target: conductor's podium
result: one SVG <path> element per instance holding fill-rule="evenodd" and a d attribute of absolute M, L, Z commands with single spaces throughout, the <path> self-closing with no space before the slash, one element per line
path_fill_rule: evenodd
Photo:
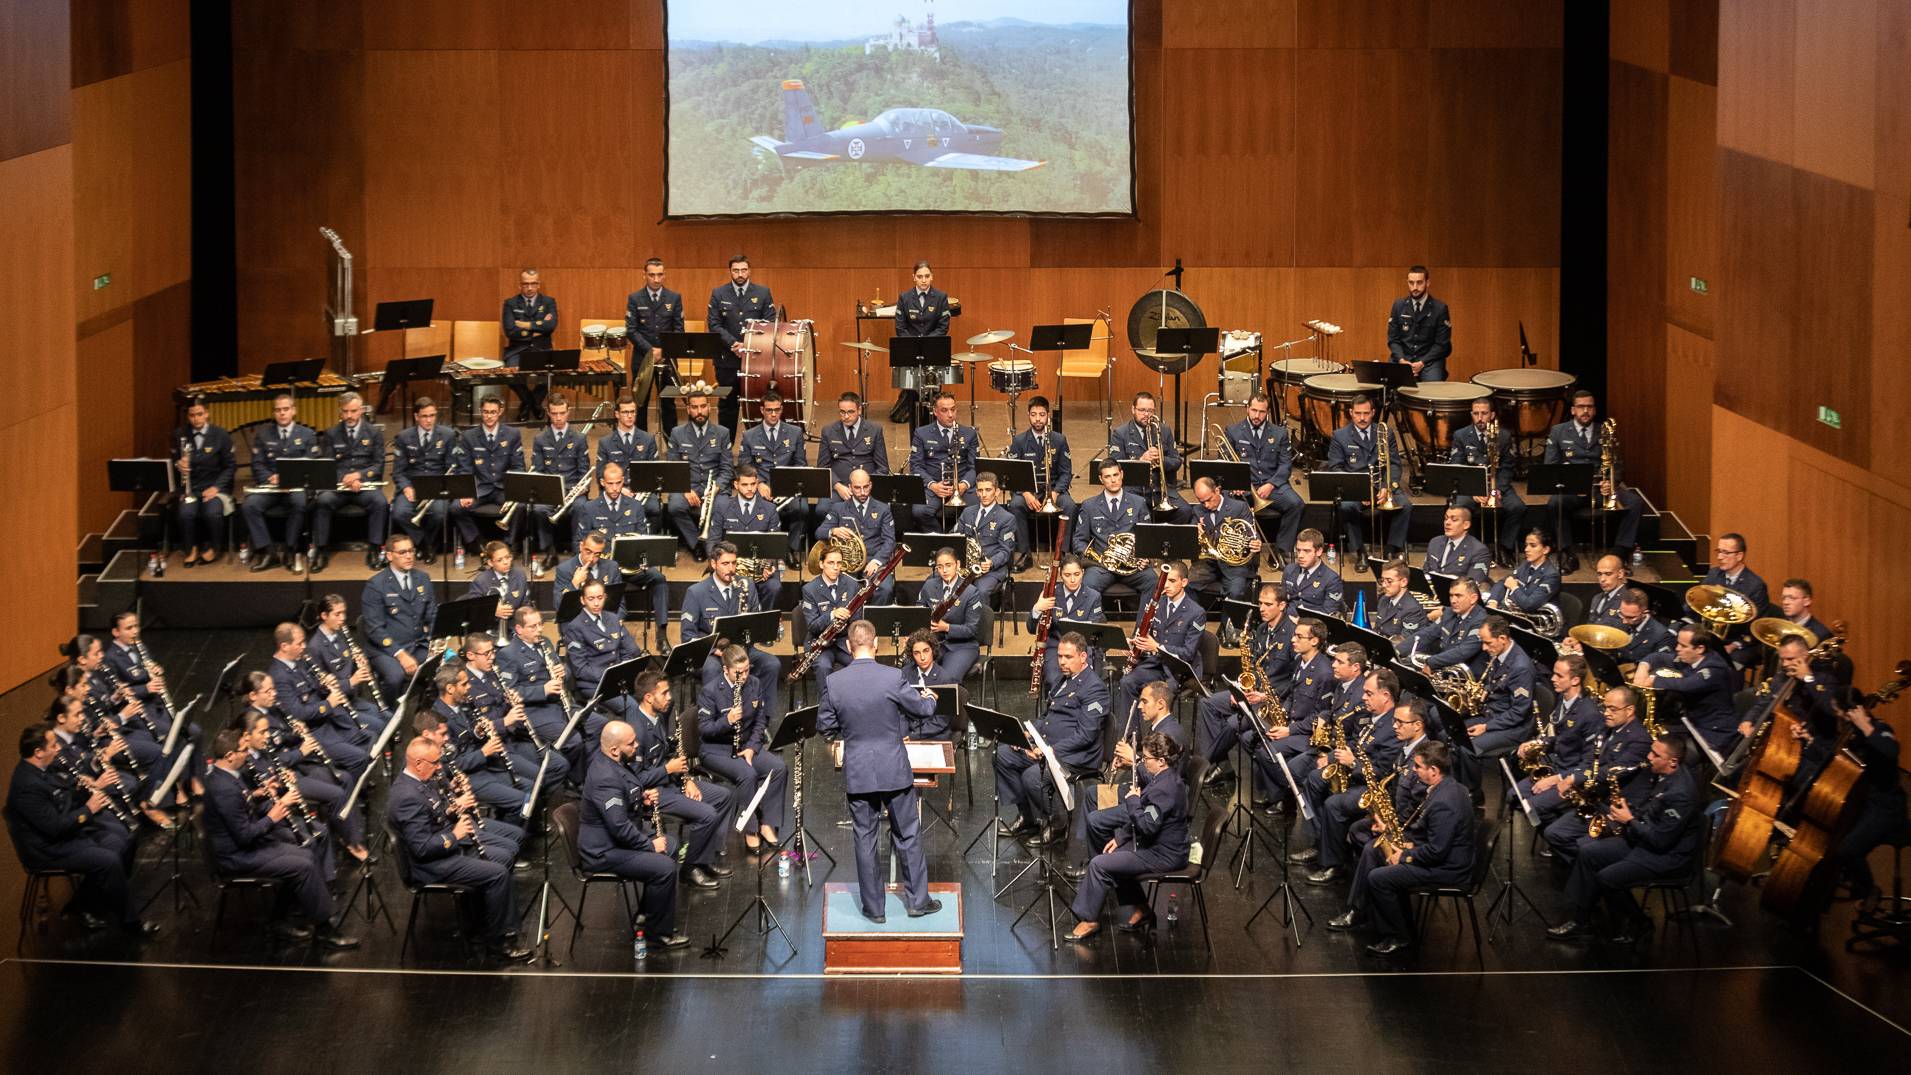
<path fill-rule="evenodd" d="M 962 895 L 959 883 L 929 883 L 929 894 L 943 905 L 935 914 L 910 919 L 899 885 L 889 885 L 885 893 L 885 923 L 869 922 L 861 913 L 855 882 L 830 882 L 825 885 L 826 896 L 823 919 L 826 974 L 957 974 L 961 973 Z"/>

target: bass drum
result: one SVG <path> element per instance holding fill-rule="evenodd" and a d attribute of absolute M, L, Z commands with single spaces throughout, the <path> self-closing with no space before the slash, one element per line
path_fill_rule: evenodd
<path fill-rule="evenodd" d="M 1395 397 L 1412 446 L 1417 447 L 1422 459 L 1437 460 L 1445 459 L 1450 451 L 1452 432 L 1471 423 L 1471 406 L 1474 400 L 1488 398 L 1490 391 L 1478 385 L 1461 382 L 1432 382 L 1400 388 Z"/>
<path fill-rule="evenodd" d="M 1557 370 L 1510 368 L 1485 371 L 1472 377 L 1472 382 L 1491 390 L 1503 425 L 1521 439 L 1544 438 L 1553 426 L 1565 420 L 1568 409 L 1568 399 L 1575 377 Z"/>
<path fill-rule="evenodd" d="M 1349 411 L 1354 400 L 1363 394 L 1378 393 L 1380 385 L 1361 381 L 1352 373 L 1317 374 L 1305 380 L 1302 397 L 1307 428 L 1323 443 L 1331 439 L 1335 430 L 1349 422 Z"/>
<path fill-rule="evenodd" d="M 1293 358 L 1273 362 L 1269 379 L 1269 394 L 1279 408 L 1278 418 L 1304 421 L 1302 399 L 1305 382 L 1311 377 L 1329 374 L 1346 373 L 1348 368 L 1341 364 L 1317 358 Z"/>
<path fill-rule="evenodd" d="M 760 402 L 765 392 L 775 390 L 785 400 L 781 418 L 809 424 L 813 416 L 808 413 L 816 388 L 816 363 L 812 324 L 809 320 L 769 322 L 746 321 L 742 341 L 746 350 L 741 357 L 737 388 L 741 421 L 761 421 Z"/>

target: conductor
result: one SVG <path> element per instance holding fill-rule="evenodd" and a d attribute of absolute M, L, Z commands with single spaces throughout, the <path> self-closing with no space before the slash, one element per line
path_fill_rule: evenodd
<path fill-rule="evenodd" d="M 900 670 L 876 663 L 876 629 L 868 620 L 856 620 L 846 631 L 852 662 L 830 675 L 822 698 L 816 730 L 842 742 L 843 769 L 854 836 L 861 911 L 866 919 L 879 924 L 886 920 L 884 887 L 877 860 L 876 827 L 880 813 L 886 809 L 910 917 L 923 917 L 939 911 L 942 903 L 928 897 L 925 856 L 919 838 L 920 814 L 910 766 L 904 744 L 908 716 L 927 717 L 936 709 L 933 694 L 906 685 Z"/>

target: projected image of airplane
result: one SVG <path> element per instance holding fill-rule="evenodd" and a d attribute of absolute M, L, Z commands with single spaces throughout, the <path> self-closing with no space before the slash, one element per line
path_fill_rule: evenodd
<path fill-rule="evenodd" d="M 785 138 L 782 142 L 763 134 L 749 140 L 781 161 L 800 165 L 841 162 L 912 164 L 925 167 L 1016 172 L 1037 168 L 1047 162 L 1002 157 L 973 152 L 999 146 L 1004 134 L 999 128 L 964 123 L 946 111 L 928 108 L 896 108 L 886 110 L 872 120 L 831 131 L 822 130 L 811 96 L 801 80 L 782 81 L 785 117 Z"/>

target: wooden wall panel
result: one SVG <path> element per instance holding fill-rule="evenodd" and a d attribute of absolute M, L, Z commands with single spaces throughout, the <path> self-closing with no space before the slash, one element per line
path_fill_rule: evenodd
<path fill-rule="evenodd" d="M 70 0 L 73 50 L 71 84 L 76 87 L 188 58 L 190 51 L 189 0 Z"/>
<path fill-rule="evenodd" d="M 497 117 L 499 135 L 491 144 L 501 158 L 502 192 L 500 250 L 508 258 L 533 263 L 569 264 L 640 263 L 632 223 L 637 216 L 639 188 L 630 183 L 624 164 L 629 157 L 627 140 L 619 133 L 632 130 L 630 89 L 635 77 L 634 55 L 626 49 L 611 51 L 527 51 L 498 54 L 498 83 L 505 87 L 536 87 L 535 92 Z"/>
<path fill-rule="evenodd" d="M 1409 191 L 1425 190 L 1426 263 L 1443 266 L 1551 266 L 1559 262 L 1560 184 L 1554 180 L 1560 159 L 1563 117 L 1560 51 L 1539 49 L 1450 49 L 1431 52 L 1429 116 L 1439 117 L 1426 132 L 1426 166 L 1375 178 L 1396 186 L 1395 196 L 1412 206 Z"/>
<path fill-rule="evenodd" d="M 1178 77 L 1169 82 L 1166 113 L 1181 118 L 1167 129 L 1166 147 L 1171 165 L 1165 173 L 1168 219 L 1162 236 L 1166 248 L 1200 265 L 1288 265 L 1293 263 L 1298 155 L 1295 137 L 1295 63 L 1293 50 L 1214 50 L 1173 52 Z M 1252 91 L 1240 93 L 1243 79 L 1252 81 Z M 1212 211 L 1218 204 L 1234 210 L 1225 214 Z M 1230 101 L 1229 108 L 1211 107 L 1217 101 Z"/>
<path fill-rule="evenodd" d="M 1308 50 L 1366 48 L 1412 49 L 1427 47 L 1429 0 L 1299 0 L 1297 12 L 1298 46 Z"/>
<path fill-rule="evenodd" d="M 1665 291 L 1668 319 L 1704 337 L 1712 337 L 1717 297 L 1709 291 L 1704 295 L 1694 292 L 1689 281 L 1694 275 L 1714 284 L 1719 281 L 1718 236 L 1718 189 L 1716 175 L 1716 88 L 1676 76 L 1668 79 L 1665 224 L 1666 228 Z"/>
<path fill-rule="evenodd" d="M 1564 5 L 1543 3 L 1518 3 L 1505 0 L 1431 0 L 1429 11 L 1428 44 L 1434 49 L 1447 48 L 1553 49 L 1559 47 L 1563 38 Z"/>
<path fill-rule="evenodd" d="M 1779 429 L 1785 401 L 1774 386 L 1789 383 L 1793 358 L 1808 341 L 1795 327 L 1795 316 L 1786 297 L 1796 295 L 1795 275 L 1798 222 L 1792 207 L 1792 171 L 1785 166 L 1720 147 L 1720 187 L 1725 194 L 1720 207 L 1720 250 L 1732 253 L 1723 265 L 1715 339 L 1721 354 L 1729 357 L 1730 374 L 1718 378 L 1716 401 L 1755 420 Z"/>
<path fill-rule="evenodd" d="M 1796 67 L 1801 75 L 1795 84 L 1793 155 L 1788 163 L 1863 188 L 1873 184 L 1877 62 L 1877 10 L 1873 4 L 1830 0 L 1798 0 L 1795 29 Z"/>
<path fill-rule="evenodd" d="M 1610 60 L 1626 63 L 1656 73 L 1666 73 L 1669 64 L 1670 42 L 1669 16 L 1665 0 L 1608 0 L 1608 52 Z"/>
<path fill-rule="evenodd" d="M 1719 9 L 1720 0 L 1672 0 L 1669 7 L 1669 74 L 1716 88 L 1718 81 Z"/>
<path fill-rule="evenodd" d="M 1870 457 L 1882 469 L 1898 469 L 1900 460 L 1911 459 L 1911 421 L 1906 417 L 1904 382 L 1907 355 L 1911 355 L 1911 318 L 1906 318 L 1900 297 L 1911 294 L 1911 229 L 1906 226 L 1907 203 L 1911 203 L 1911 183 L 1890 192 L 1880 190 L 1874 206 L 1875 228 L 1873 295 L 1881 298 L 1873 303 L 1871 314 L 1872 352 L 1869 399 Z"/>
<path fill-rule="evenodd" d="M 1423 193 L 1427 160 L 1426 91 L 1431 65 L 1426 52 L 1312 48 L 1301 51 L 1297 69 L 1298 102 L 1297 137 L 1301 157 L 1296 195 L 1302 209 L 1297 223 L 1295 260 L 1297 265 L 1405 265 L 1425 257 L 1428 230 Z"/>
<path fill-rule="evenodd" d="M 365 156 L 365 238 L 361 244 L 368 264 L 443 267 L 492 266 L 521 259 L 520 252 L 501 250 L 502 175 L 508 160 L 526 151 L 563 152 L 536 141 L 546 120 L 524 116 L 523 137 L 507 137 L 495 52 L 436 52 L 367 52 L 364 62 L 365 137 L 368 150 Z"/>
<path fill-rule="evenodd" d="M 69 70 L 70 32 L 67 4 L 37 0 L 0 0 L 0 162 L 69 143 L 71 115 Z"/>
<path fill-rule="evenodd" d="M 1243 7 L 1235 0 L 1173 0 L 1170 17 L 1161 20 L 1161 44 L 1166 49 L 1290 49 L 1296 45 L 1297 0 L 1265 0 L 1253 6 L 1251 17 L 1244 17 Z"/>
<path fill-rule="evenodd" d="M 630 0 L 566 0 L 561 8 L 542 10 L 509 4 L 503 5 L 497 19 L 497 47 L 501 49 L 560 50 L 626 50 L 632 17 Z M 561 17 L 549 17 L 561 12 Z"/>
<path fill-rule="evenodd" d="M 0 411 L 0 426 L 26 420 L 73 400 L 73 289 L 61 284 L 71 279 L 73 260 L 72 149 L 64 146 L 0 162 L 0 190 L 5 190 L 10 222 L 0 230 L 0 264 L 27 270 L 44 284 L 34 289 L 37 298 L 29 315 L 19 317 L 6 347 L 0 349 L 0 374 L 15 405 Z"/>
<path fill-rule="evenodd" d="M 1634 291 L 1662 298 L 1666 243 L 1667 77 L 1629 64 L 1609 64 L 1609 113 L 1614 118 L 1608 134 L 1608 232 L 1607 255 L 1609 291 Z"/>
<path fill-rule="evenodd" d="M 365 7 L 382 9 L 401 5 L 369 3 L 365 0 L 328 0 L 323 4 L 288 4 L 278 0 L 230 0 L 232 36 L 234 51 L 265 50 L 286 54 L 299 51 L 354 49 L 361 47 L 364 33 L 362 22 Z"/>
<path fill-rule="evenodd" d="M 1719 145 L 1786 164 L 1792 160 L 1794 127 L 1795 55 L 1793 35 L 1797 0 L 1735 0 L 1721 5 L 1719 20 Z"/>
<path fill-rule="evenodd" d="M 157 451 L 155 446 L 168 444 L 178 416 L 172 389 L 190 380 L 193 349 L 192 332 L 192 282 L 187 280 L 136 301 L 133 308 L 135 376 L 128 389 L 133 397 L 133 431 L 142 452 Z"/>
<path fill-rule="evenodd" d="M 1712 340 L 1670 323 L 1666 329 L 1665 375 L 1663 385 L 1666 402 L 1664 445 L 1663 505 L 1676 511 L 1689 528 L 1714 535 L 1732 527 L 1714 521 L 1711 508 L 1713 438 L 1712 434 L 1714 354 Z"/>
<path fill-rule="evenodd" d="M 135 326 L 130 316 L 78 340 L 76 350 L 76 371 L 79 384 L 90 388 L 85 394 L 88 436 L 77 439 L 77 467 L 73 486 L 85 494 L 78 497 L 78 523 L 81 533 L 104 531 L 122 509 L 134 506 L 134 494 L 108 492 L 105 477 L 108 459 L 159 453 L 159 445 L 142 445 L 135 439 L 132 385 L 135 377 Z M 124 391 L 100 390 L 108 386 L 124 386 Z"/>
<path fill-rule="evenodd" d="M 510 6 L 503 0 L 409 0 L 398 4 L 367 4 L 364 8 L 361 39 L 364 48 L 374 50 L 486 50 L 502 48 L 503 24 L 513 20 L 521 26 L 537 21 L 563 21 L 563 9 L 538 9 Z"/>
<path fill-rule="evenodd" d="M 1872 279 L 1864 267 L 1872 265 L 1873 192 L 1807 172 L 1793 172 L 1798 228 L 1795 298 L 1791 309 L 1799 329 L 1794 341 L 1800 353 L 1786 357 L 1781 378 L 1755 385 L 1771 398 L 1765 409 L 1780 414 L 1776 429 L 1862 467 L 1871 461 L 1868 401 L 1873 356 L 1871 330 Z M 1824 403 L 1844 414 L 1844 427 L 1836 431 L 1816 421 L 1816 407 Z M 1765 293 L 1755 299 L 1785 306 L 1784 293 Z M 1902 371 L 1903 355 L 1893 355 L 1885 361 Z M 1900 306 L 1899 296 L 1890 296 L 1889 305 Z"/>
<path fill-rule="evenodd" d="M 4 564 L 0 564 L 0 581 L 16 608 L 28 613 L 14 617 L 5 646 L 0 646 L 0 685 L 9 689 L 59 663 L 56 648 L 76 630 L 77 533 L 73 524 L 76 508 L 72 476 L 74 463 L 71 445 L 77 434 L 77 406 L 69 400 L 32 416 L 32 420 L 0 427 L 0 451 L 10 464 L 0 470 L 0 503 L 32 507 L 33 541 L 13 542 Z"/>
<path fill-rule="evenodd" d="M 84 226 L 78 229 L 74 285 L 81 289 L 77 313 L 82 321 L 185 280 L 191 276 L 191 222 L 190 73 L 188 61 L 180 61 L 74 89 L 75 213 Z M 105 289 L 94 291 L 89 281 L 103 272 L 112 274 L 112 283 Z"/>

